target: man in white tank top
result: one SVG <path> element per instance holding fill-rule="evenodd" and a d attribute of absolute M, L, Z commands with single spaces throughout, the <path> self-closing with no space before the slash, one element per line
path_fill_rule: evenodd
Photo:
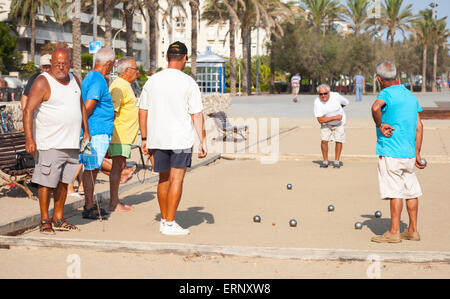
<path fill-rule="evenodd" d="M 67 49 L 59 48 L 52 53 L 51 70 L 37 77 L 31 89 L 26 107 L 23 113 L 23 119 L 26 138 L 26 151 L 35 157 L 35 168 L 32 181 L 39 185 L 38 191 L 41 215 L 40 232 L 44 234 L 55 234 L 55 230 L 65 231 L 79 229 L 75 226 L 69 223 L 62 217 L 67 194 L 67 185 L 73 182 L 79 164 L 78 158 L 80 143 L 79 137 L 82 126 L 84 130 L 83 139 L 90 140 L 87 113 L 81 97 L 80 82 L 76 77 L 68 73 L 71 66 L 71 58 Z M 51 221 L 48 214 L 51 190 L 53 191 L 54 199 L 54 212 Z"/>

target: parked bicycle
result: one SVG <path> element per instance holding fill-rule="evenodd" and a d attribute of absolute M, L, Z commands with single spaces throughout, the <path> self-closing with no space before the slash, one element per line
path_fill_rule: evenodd
<path fill-rule="evenodd" d="M 16 131 L 12 120 L 11 113 L 9 112 L 5 112 L 6 108 L 6 105 L 1 105 L 0 108 L 0 133 L 2 134 L 11 133 Z"/>

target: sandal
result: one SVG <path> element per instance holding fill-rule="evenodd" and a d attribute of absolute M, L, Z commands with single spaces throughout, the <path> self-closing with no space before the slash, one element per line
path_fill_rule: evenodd
<path fill-rule="evenodd" d="M 97 220 L 102 218 L 100 217 L 104 217 L 108 215 L 108 213 L 102 208 L 99 209 L 98 206 L 95 205 L 89 209 L 88 208 L 87 210 L 85 206 L 84 209 L 82 213 L 82 218 L 86 219 L 90 219 Z M 98 213 L 99 211 L 100 209 L 100 214 Z"/>
<path fill-rule="evenodd" d="M 52 222 L 48 219 L 45 219 L 40 221 L 40 233 L 50 235 L 55 235 L 55 232 L 52 226 Z M 45 226 L 47 227 L 44 227 Z"/>
<path fill-rule="evenodd" d="M 78 227 L 74 225 L 69 223 L 63 218 L 61 218 L 61 219 L 53 221 L 53 226 L 55 230 L 60 231 L 78 231 L 79 229 Z"/>

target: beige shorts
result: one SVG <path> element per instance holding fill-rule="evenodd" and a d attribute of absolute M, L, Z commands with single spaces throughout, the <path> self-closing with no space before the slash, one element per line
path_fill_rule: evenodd
<path fill-rule="evenodd" d="M 390 199 L 395 198 L 408 199 L 417 198 L 423 194 L 417 178 L 414 172 L 415 162 L 415 158 L 406 159 L 387 157 L 380 157 L 378 164 L 378 174 L 381 199 Z"/>
<path fill-rule="evenodd" d="M 292 92 L 294 95 L 298 95 L 299 91 L 299 87 L 294 87 L 292 88 Z"/>
<path fill-rule="evenodd" d="M 341 143 L 345 143 L 345 124 L 341 124 L 336 126 L 326 125 L 322 125 L 320 129 L 321 140 L 324 141 L 333 141 Z"/>
<path fill-rule="evenodd" d="M 48 188 L 56 188 L 59 182 L 62 182 L 68 184 L 72 184 L 74 180 L 78 168 L 80 164 L 78 159 L 79 149 L 52 149 L 48 150 L 38 150 L 37 159 L 35 159 L 35 169 L 32 178 L 32 182 Z"/>

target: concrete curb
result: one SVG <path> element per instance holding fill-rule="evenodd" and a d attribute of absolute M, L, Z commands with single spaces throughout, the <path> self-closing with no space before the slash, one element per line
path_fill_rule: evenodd
<path fill-rule="evenodd" d="M 75 248 L 116 252 L 139 253 L 169 253 L 183 255 L 199 254 L 202 255 L 219 255 L 284 259 L 310 260 L 329 261 L 365 261 L 370 262 L 374 261 L 415 263 L 432 262 L 450 262 L 450 252 L 434 251 L 400 251 L 337 249 L 297 248 L 260 247 L 244 246 L 210 245 L 178 243 L 146 242 L 126 241 L 98 240 L 64 239 L 49 238 L 0 236 L 0 247 L 7 248 L 11 246 L 18 246 L 64 248 Z"/>
<path fill-rule="evenodd" d="M 16 219 L 7 223 L 0 223 L 0 235 L 14 236 L 22 233 L 39 225 L 40 217 L 40 212 L 35 214 Z M 142 180 L 127 183 L 120 186 L 119 190 L 119 194 L 129 190 L 141 184 L 158 182 L 159 176 L 156 174 L 152 174 L 151 176 Z M 78 212 L 78 209 L 84 206 L 84 199 L 80 199 L 73 202 L 66 204 L 64 208 L 64 213 L 65 217 L 69 217 Z M 212 163 L 221 157 L 220 153 L 199 161 L 190 168 L 188 168 L 188 173 L 189 172 L 199 167 Z M 96 194 L 97 200 L 101 203 L 105 202 L 109 200 L 109 189 Z M 53 208 L 48 213 L 53 214 Z"/>

